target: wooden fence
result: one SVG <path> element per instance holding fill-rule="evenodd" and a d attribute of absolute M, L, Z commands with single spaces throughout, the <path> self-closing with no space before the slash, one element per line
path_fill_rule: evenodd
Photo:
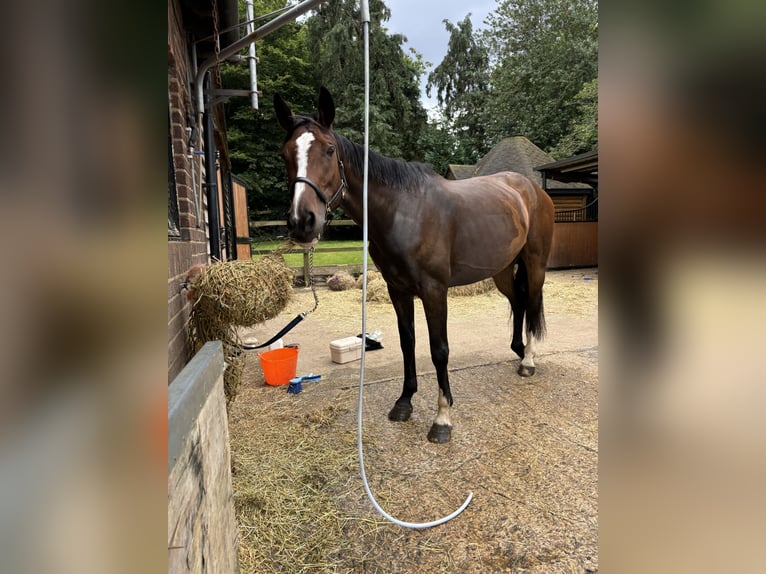
<path fill-rule="evenodd" d="M 315 266 L 314 271 L 315 277 L 329 277 L 336 273 L 343 271 L 353 274 L 362 272 L 362 263 L 356 265 L 335 265 Z M 303 260 L 301 268 L 292 268 L 296 279 L 301 278 L 303 285 L 309 285 L 310 277 L 310 261 L 308 248 L 301 250 L 303 256 Z M 353 252 L 363 253 L 362 247 L 323 247 L 321 243 L 314 249 L 314 253 Z M 268 221 L 250 221 L 251 228 L 281 227 L 286 228 L 286 221 L 282 220 L 270 220 Z M 351 220 L 333 220 L 328 224 L 331 226 L 339 226 L 352 227 L 357 225 Z M 251 239 L 251 255 L 266 255 L 272 252 L 269 250 L 252 249 L 252 247 L 255 241 Z M 374 263 L 370 265 L 374 269 Z"/>
<path fill-rule="evenodd" d="M 597 197 L 594 201 L 582 207 L 574 209 L 558 210 L 555 213 L 555 223 L 561 223 L 588 222 L 598 222 L 598 201 Z"/>

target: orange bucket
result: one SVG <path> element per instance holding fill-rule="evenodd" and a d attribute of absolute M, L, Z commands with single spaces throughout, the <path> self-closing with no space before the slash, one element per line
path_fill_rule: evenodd
<path fill-rule="evenodd" d="M 278 386 L 288 384 L 290 380 L 296 376 L 298 353 L 298 348 L 285 347 L 264 352 L 259 355 L 261 365 L 267 385 Z"/>

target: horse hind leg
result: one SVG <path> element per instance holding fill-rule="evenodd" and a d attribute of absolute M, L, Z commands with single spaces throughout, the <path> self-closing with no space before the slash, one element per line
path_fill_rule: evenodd
<path fill-rule="evenodd" d="M 528 298 L 526 310 L 526 337 L 527 341 L 521 363 L 519 367 L 518 374 L 523 377 L 532 376 L 535 372 L 534 358 L 536 353 L 536 342 L 544 337 L 546 330 L 543 303 L 543 287 L 545 275 L 545 265 L 537 260 L 529 260 L 524 262 L 527 269 L 528 283 Z"/>
<path fill-rule="evenodd" d="M 523 262 L 519 259 L 517 270 L 514 275 L 514 263 L 492 278 L 498 289 L 509 301 L 512 313 L 513 333 L 510 347 L 520 358 L 524 359 L 525 349 L 522 338 L 524 318 L 528 299 L 527 274 Z"/>
<path fill-rule="evenodd" d="M 529 288 L 528 290 L 528 276 L 526 266 L 523 260 L 519 259 L 513 281 L 515 300 L 515 307 L 512 301 L 513 323 L 513 334 L 511 348 L 523 360 L 526 354 L 526 350 L 522 340 L 523 325 L 525 316 L 528 316 Z"/>

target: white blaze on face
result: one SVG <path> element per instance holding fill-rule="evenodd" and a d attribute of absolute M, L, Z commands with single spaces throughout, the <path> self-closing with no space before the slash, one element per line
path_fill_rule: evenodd
<path fill-rule="evenodd" d="M 306 177 L 308 164 L 308 154 L 310 146 L 315 138 L 313 134 L 307 131 L 300 135 L 296 140 L 297 177 Z M 295 186 L 293 201 L 293 213 L 296 220 L 298 219 L 298 207 L 300 200 L 302 194 L 306 188 L 306 184 L 299 182 Z"/>

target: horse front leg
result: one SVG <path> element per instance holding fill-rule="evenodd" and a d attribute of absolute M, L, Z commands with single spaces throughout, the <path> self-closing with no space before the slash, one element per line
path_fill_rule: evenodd
<path fill-rule="evenodd" d="M 414 300 L 413 296 L 388 287 L 388 291 L 396 313 L 401 348 L 404 366 L 404 378 L 402 394 L 388 414 L 389 421 L 407 421 L 410 417 L 413 409 L 411 399 L 417 389 L 417 380 L 415 358 Z"/>
<path fill-rule="evenodd" d="M 429 341 L 432 361 L 436 369 L 439 391 L 437 403 L 437 415 L 428 434 L 428 441 L 436 443 L 445 443 L 450 441 L 452 428 L 450 412 L 453 401 L 449 385 L 448 370 L 449 349 L 447 334 L 447 287 L 442 285 L 434 285 L 421 296 L 423 302 L 429 333 Z"/>

